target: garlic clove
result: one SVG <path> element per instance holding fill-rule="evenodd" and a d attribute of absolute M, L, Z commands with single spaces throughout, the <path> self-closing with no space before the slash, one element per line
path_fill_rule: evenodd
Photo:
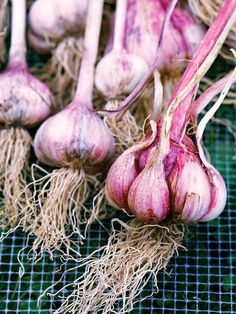
<path fill-rule="evenodd" d="M 128 203 L 129 207 L 133 214 L 141 220 L 141 221 L 149 223 L 157 223 L 162 221 L 166 218 L 169 213 L 170 209 L 170 198 L 169 189 L 167 184 L 165 175 L 164 168 L 162 161 L 158 156 L 157 148 L 153 148 L 152 152 L 150 154 L 148 163 L 145 167 L 136 178 L 132 184 L 129 190 L 128 197 Z"/>
<path fill-rule="evenodd" d="M 189 223 L 190 222 L 196 222 L 207 212 L 210 205 L 211 199 L 211 186 L 206 172 L 202 166 L 199 160 L 195 155 L 180 149 L 178 155 L 176 162 L 176 165 L 169 176 L 168 180 L 171 192 L 172 204 L 172 211 L 174 215 L 178 217 L 179 220 Z"/>
<path fill-rule="evenodd" d="M 143 150 L 153 143 L 156 136 L 157 129 L 156 128 L 156 122 L 150 120 L 150 126 L 151 130 L 150 134 L 143 139 L 142 140 L 125 151 L 115 160 L 110 169 L 107 176 L 106 184 L 105 188 L 107 200 L 113 205 L 115 204 L 117 208 L 122 208 L 129 212 L 128 199 L 127 199 L 130 187 L 140 171 L 138 161 L 140 155 Z"/>
<path fill-rule="evenodd" d="M 7 70 L 0 74 L 0 123 L 6 125 L 18 124 L 22 126 L 31 127 L 46 119 L 52 112 L 54 100 L 50 91 L 47 86 L 30 74 L 26 69 L 24 64 L 12 64 Z"/>
<path fill-rule="evenodd" d="M 227 196 L 227 192 L 225 183 L 221 175 L 212 165 L 208 164 L 206 171 L 208 175 L 211 186 L 211 202 L 207 212 L 198 220 L 201 221 L 209 221 L 214 219 L 220 215 L 224 209 L 226 204 Z M 207 165 L 205 162 L 205 166 Z"/>
<path fill-rule="evenodd" d="M 132 92 L 137 85 L 141 80 L 145 74 L 148 68 L 148 66 L 145 61 L 141 58 L 134 54 L 127 53 L 125 50 L 117 51 L 113 51 L 104 56 L 97 65 L 95 75 L 95 84 L 97 88 L 106 98 L 111 99 L 116 99 Z"/>
<path fill-rule="evenodd" d="M 48 165 L 53 166 L 74 166 L 78 167 L 81 165 L 88 168 L 93 165 L 100 165 L 110 158 L 114 151 L 114 140 L 108 128 L 95 112 L 92 111 L 82 104 L 72 103 L 63 110 L 45 121 L 38 130 L 35 137 L 34 144 L 35 153 L 39 160 Z"/>
<path fill-rule="evenodd" d="M 109 203 L 115 207 L 122 208 L 129 212 L 129 209 L 127 199 L 129 189 L 132 183 L 138 174 L 137 163 L 137 156 L 136 152 L 127 150 L 120 156 L 117 159 L 113 164 L 108 172 L 105 189 L 106 197 Z"/>

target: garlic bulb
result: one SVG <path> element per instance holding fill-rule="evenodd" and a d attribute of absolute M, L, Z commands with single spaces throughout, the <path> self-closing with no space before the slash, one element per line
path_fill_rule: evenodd
<path fill-rule="evenodd" d="M 72 103 L 60 112 L 45 121 L 41 126 L 37 132 L 34 141 L 34 147 L 37 158 L 44 163 L 51 166 L 70 166 L 78 168 L 82 166 L 86 168 L 103 163 L 111 157 L 114 149 L 113 137 L 111 135 L 107 127 L 99 117 L 93 111 L 82 105 L 76 103 Z"/>
<path fill-rule="evenodd" d="M 118 99 L 122 96 L 128 94 L 134 90 L 134 89 L 141 80 L 146 72 L 148 67 L 145 61 L 137 55 L 129 53 L 124 50 L 119 51 L 113 51 L 109 53 L 102 58 L 98 64 L 96 68 L 95 79 L 95 83 L 98 90 L 109 100 L 114 99 Z"/>
<path fill-rule="evenodd" d="M 0 124 L 7 125 L 17 125 L 31 127 L 46 119 L 50 114 L 52 110 L 53 98 L 47 86 L 30 74 L 24 64 L 16 64 L 16 65 L 8 67 L 7 70 L 0 74 Z"/>

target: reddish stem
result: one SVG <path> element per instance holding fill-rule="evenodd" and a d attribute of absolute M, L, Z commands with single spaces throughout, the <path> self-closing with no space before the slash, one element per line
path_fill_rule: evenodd
<path fill-rule="evenodd" d="M 126 16 L 128 0 L 117 0 L 116 3 L 115 23 L 114 31 L 114 35 L 113 48 L 112 50 L 117 51 L 122 50 L 124 46 L 124 36 L 125 32 Z"/>

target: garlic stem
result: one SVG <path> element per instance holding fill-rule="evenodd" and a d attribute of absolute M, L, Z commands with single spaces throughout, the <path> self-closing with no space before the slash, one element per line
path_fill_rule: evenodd
<path fill-rule="evenodd" d="M 103 6 L 104 0 L 90 0 L 89 2 L 88 11 L 84 41 L 84 49 L 78 81 L 76 92 L 74 97 L 74 101 L 78 103 L 82 103 L 92 109 L 92 95 L 94 79 L 94 68 L 97 56 L 100 32 L 102 19 Z"/>
<path fill-rule="evenodd" d="M 128 0 L 117 0 L 116 3 L 115 23 L 114 32 L 113 51 L 119 51 L 123 49 L 124 43 L 124 37 L 126 22 L 126 16 Z"/>
<path fill-rule="evenodd" d="M 157 121 L 160 119 L 162 113 L 163 107 L 163 86 L 161 82 L 160 73 L 156 70 L 154 73 L 154 101 L 153 108 L 152 112 L 151 119 Z"/>
<path fill-rule="evenodd" d="M 9 65 L 15 64 L 16 62 L 19 63 L 26 65 L 26 41 L 25 37 L 26 23 L 26 0 L 11 0 L 12 4 L 12 14 L 11 29 L 12 31 L 11 36 L 11 40 L 9 56 Z"/>

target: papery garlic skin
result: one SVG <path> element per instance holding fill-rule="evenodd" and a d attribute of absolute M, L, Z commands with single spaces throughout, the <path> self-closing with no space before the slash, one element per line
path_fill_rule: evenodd
<path fill-rule="evenodd" d="M 142 221 L 148 223 L 158 223 L 164 220 L 168 216 L 170 209 L 170 195 L 168 186 L 166 180 L 165 176 L 164 167 L 161 159 L 154 157 L 152 161 L 149 161 L 145 168 L 143 169 L 133 182 L 129 190 L 128 197 L 128 201 L 129 207 L 132 213 L 138 218 Z"/>
<path fill-rule="evenodd" d="M 35 137 L 34 144 L 35 154 L 40 161 L 50 166 L 73 166 L 78 167 L 82 165 L 89 168 L 91 166 L 101 164 L 110 158 L 114 150 L 114 140 L 109 130 L 102 120 L 91 110 L 82 104 L 72 103 L 60 112 L 46 120 L 40 127 L 37 132 Z"/>
<path fill-rule="evenodd" d="M 30 27 L 31 31 L 35 38 L 44 39 L 45 41 L 49 41 L 58 42 L 68 35 L 78 34 L 84 27 L 86 20 L 87 11 L 88 5 L 88 0 L 67 0 L 66 2 L 63 0 L 55 0 L 51 1 L 45 0 L 36 0 L 33 4 L 30 10 L 29 15 L 29 19 Z"/>
<path fill-rule="evenodd" d="M 148 66 L 144 60 L 138 56 L 133 54 L 128 53 L 124 50 L 117 52 L 113 51 L 104 56 L 97 65 L 95 75 L 95 83 L 96 87 L 106 98 L 111 99 L 116 99 L 121 96 L 131 93 L 136 86 L 141 80 L 144 76 L 148 68 Z"/>
<path fill-rule="evenodd" d="M 172 212 L 177 218 L 179 220 L 187 223 L 196 222 L 208 211 L 211 201 L 211 185 L 208 177 L 206 172 L 198 158 L 192 154 L 184 150 L 180 150 L 177 157 L 176 164 L 169 177 L 168 178 L 171 193 L 172 203 Z"/>
<path fill-rule="evenodd" d="M 19 64 L 19 65 L 10 66 L 7 70 L 0 74 L 0 124 L 7 125 L 17 125 L 29 127 L 34 126 L 43 121 L 51 114 L 54 100 L 50 91 L 47 86 L 30 74 L 27 70 L 24 65 Z"/>

